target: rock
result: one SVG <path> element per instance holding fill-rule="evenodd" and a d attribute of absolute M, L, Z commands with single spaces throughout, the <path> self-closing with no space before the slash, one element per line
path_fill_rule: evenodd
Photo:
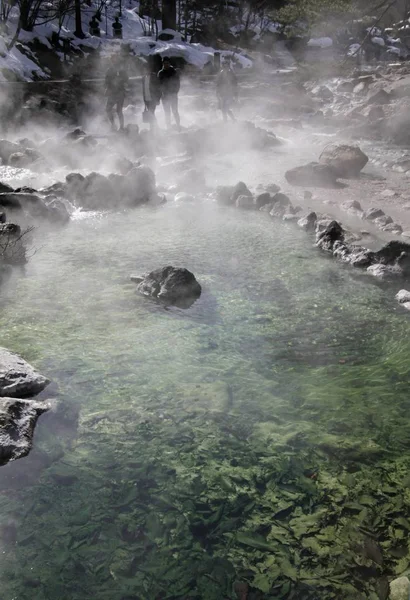
<path fill-rule="evenodd" d="M 85 178 L 82 184 L 78 202 L 81 203 L 81 207 L 90 210 L 97 210 L 115 208 L 117 203 L 115 190 L 108 178 L 96 172 L 90 172 Z"/>
<path fill-rule="evenodd" d="M 359 201 L 355 200 L 349 200 L 351 201 L 346 201 L 341 204 L 341 208 L 347 212 L 353 215 L 362 216 L 363 212 L 363 210 L 361 206 Z"/>
<path fill-rule="evenodd" d="M 379 227 L 381 228 L 391 223 L 393 223 L 393 219 L 389 216 L 387 215 L 383 215 L 374 219 L 374 224 Z"/>
<path fill-rule="evenodd" d="M 321 164 L 332 166 L 338 177 L 357 177 L 368 161 L 368 157 L 357 146 L 341 145 L 335 146 L 327 146 L 318 159 Z"/>
<path fill-rule="evenodd" d="M 326 101 L 332 101 L 333 99 L 333 94 L 329 88 L 325 85 L 321 85 L 323 86 L 318 86 L 313 89 L 312 92 L 313 95 Z"/>
<path fill-rule="evenodd" d="M 3 163 L 8 164 L 11 154 L 22 152 L 24 148 L 18 144 L 9 141 L 1 138 L 0 143 L 0 158 L 2 159 Z"/>
<path fill-rule="evenodd" d="M 67 134 L 66 133 L 65 139 L 70 140 L 78 140 L 78 139 L 87 135 L 85 131 L 84 131 L 79 128 L 77 128 L 75 129 Z"/>
<path fill-rule="evenodd" d="M 155 298 L 171 304 L 176 304 L 177 306 L 188 307 L 201 295 L 201 287 L 192 273 L 186 269 L 168 266 L 156 270 L 144 276 L 143 280 L 139 283 L 137 289 L 141 294 Z"/>
<path fill-rule="evenodd" d="M 383 198 L 391 198 L 399 195 L 398 194 L 396 191 L 388 189 L 385 190 L 381 192 L 381 196 L 385 197 Z"/>
<path fill-rule="evenodd" d="M 406 302 L 401 305 L 401 306 L 405 308 L 405 309 L 410 311 L 410 302 Z"/>
<path fill-rule="evenodd" d="M 386 117 L 383 109 L 382 106 L 368 106 L 360 113 L 365 117 L 371 122 L 375 122 Z"/>
<path fill-rule="evenodd" d="M 403 237 L 410 238 L 410 231 L 403 231 L 402 234 Z"/>
<path fill-rule="evenodd" d="M 389 93 L 382 89 L 371 96 L 370 96 L 371 97 L 367 100 L 367 104 L 369 105 L 371 104 L 382 105 L 390 103 L 393 100 L 393 96 Z"/>
<path fill-rule="evenodd" d="M 167 200 L 165 194 L 153 193 L 149 198 L 147 205 L 154 207 L 162 206 L 162 205 L 166 204 Z"/>
<path fill-rule="evenodd" d="M 334 218 L 330 218 L 322 217 L 316 221 L 315 232 L 319 233 L 323 231 L 330 225 Z"/>
<path fill-rule="evenodd" d="M 19 355 L 4 348 L 0 347 L 0 397 L 6 397 L 24 398 L 37 395 L 49 384 L 49 380 L 38 372 Z"/>
<path fill-rule="evenodd" d="M 6 213 L 4 212 L 0 212 L 0 223 L 6 223 Z"/>
<path fill-rule="evenodd" d="M 265 185 L 264 189 L 271 194 L 274 194 L 280 191 L 280 186 L 279 186 L 276 184 L 272 183 Z"/>
<path fill-rule="evenodd" d="M 127 174 L 126 179 L 127 184 L 125 190 L 128 198 L 126 199 L 131 206 L 136 206 L 142 203 L 148 202 L 149 198 L 156 192 L 156 182 L 155 175 L 152 169 L 144 164 L 139 166 L 135 167 Z"/>
<path fill-rule="evenodd" d="M 404 289 L 402 289 L 396 294 L 395 298 L 399 303 L 403 303 L 410 302 L 410 291 L 408 291 Z"/>
<path fill-rule="evenodd" d="M 379 264 L 368 266 L 367 271 L 368 273 L 382 280 L 391 279 L 391 278 L 403 276 L 403 273 L 399 266 L 395 266 Z"/>
<path fill-rule="evenodd" d="M 306 231 L 314 231 L 316 226 L 317 216 L 315 212 L 310 212 L 305 216 L 301 218 L 297 221 L 298 226 L 305 230 Z"/>
<path fill-rule="evenodd" d="M 393 222 L 381 227 L 382 231 L 392 233 L 398 235 L 402 234 L 403 230 L 401 226 L 398 224 Z"/>
<path fill-rule="evenodd" d="M 303 194 L 304 199 L 307 200 L 311 200 L 313 196 L 312 192 L 307 190 L 305 190 Z"/>
<path fill-rule="evenodd" d="M 282 218 L 283 221 L 286 222 L 294 222 L 298 221 L 299 218 L 298 215 L 291 213 L 285 213 Z"/>
<path fill-rule="evenodd" d="M 234 186 L 217 186 L 215 193 L 216 200 L 219 204 L 228 206 L 234 204 L 236 200 L 232 200 L 234 188 Z"/>
<path fill-rule="evenodd" d="M 343 93 L 347 92 L 348 93 L 352 93 L 355 87 L 355 83 L 352 81 L 345 81 L 340 83 L 339 83 L 337 87 L 337 91 Z"/>
<path fill-rule="evenodd" d="M 268 204 L 272 203 L 272 197 L 270 193 L 269 192 L 265 192 L 260 194 L 254 199 L 254 203 L 257 210 Z"/>
<path fill-rule="evenodd" d="M 344 231 L 341 225 L 336 221 L 332 221 L 326 228 L 325 230 L 317 234 L 316 239 L 316 246 L 324 250 L 332 253 L 336 242 L 344 243 Z"/>
<path fill-rule="evenodd" d="M 26 456 L 31 451 L 34 430 L 38 417 L 50 408 L 50 403 L 10 397 L 2 397 L 0 400 L 0 465 L 3 465 L 10 461 Z"/>
<path fill-rule="evenodd" d="M 0 226 L 0 235 L 1 261 L 1 279 L 4 280 L 4 275 L 8 276 L 10 273 L 4 271 L 3 266 L 20 266 L 26 264 L 27 260 L 25 242 L 24 238 L 21 234 L 21 229 L 19 225 L 8 223 L 2 223 Z"/>
<path fill-rule="evenodd" d="M 204 192 L 206 188 L 206 180 L 204 175 L 199 169 L 192 168 L 183 173 L 178 180 L 178 187 L 189 192 L 198 194 L 200 192 Z"/>
<path fill-rule="evenodd" d="M 364 212 L 363 217 L 365 219 L 371 221 L 373 221 L 385 215 L 384 211 L 378 208 L 376 208 L 372 207 Z"/>
<path fill-rule="evenodd" d="M 386 244 L 378 251 L 373 254 L 375 258 L 374 262 L 379 262 L 383 264 L 394 264 L 399 262 L 401 266 L 408 270 L 410 266 L 410 245 L 404 242 L 396 240 L 392 240 Z"/>
<path fill-rule="evenodd" d="M 67 223 L 70 219 L 70 215 L 65 204 L 62 200 L 58 199 L 53 199 L 46 204 L 48 212 L 47 219 L 55 223 Z"/>
<path fill-rule="evenodd" d="M 27 149 L 22 152 L 16 152 L 9 156 L 9 162 L 8 160 L 9 165 L 18 168 L 25 168 L 33 164 L 37 160 L 41 157 L 40 153 L 34 150 Z"/>
<path fill-rule="evenodd" d="M 237 198 L 237 199 L 235 203 L 236 207 L 239 208 L 249 210 L 254 210 L 257 208 L 255 203 L 253 197 L 251 197 L 242 195 Z"/>
<path fill-rule="evenodd" d="M 244 182 L 238 182 L 234 187 L 232 192 L 232 196 L 231 197 L 232 203 L 235 203 L 239 196 L 245 196 L 252 197 L 252 194 Z"/>
<path fill-rule="evenodd" d="M 14 191 L 12 187 L 7 184 L 0 182 L 0 193 L 11 193 Z"/>
<path fill-rule="evenodd" d="M 174 199 L 175 199 L 176 202 L 193 202 L 195 201 L 195 197 L 193 195 L 183 192 L 179 192 L 181 193 L 176 194 Z"/>
<path fill-rule="evenodd" d="M 337 183 L 337 172 L 329 165 L 313 162 L 306 165 L 288 170 L 285 174 L 286 179 L 291 185 L 303 186 L 307 185 L 321 187 L 336 187 Z"/>

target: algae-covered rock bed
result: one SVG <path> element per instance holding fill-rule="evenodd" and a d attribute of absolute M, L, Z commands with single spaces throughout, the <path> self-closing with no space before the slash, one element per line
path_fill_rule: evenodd
<path fill-rule="evenodd" d="M 34 448 L 28 457 L 0 468 L 0 584 L 4 598 L 142 600 L 175 599 L 387 599 L 390 581 L 409 572 L 408 534 L 410 530 L 408 384 L 409 323 L 405 309 L 392 301 L 393 290 L 318 251 L 299 228 L 252 213 L 206 203 L 184 204 L 182 208 L 169 203 L 157 211 L 143 207 L 131 213 L 91 217 L 70 223 L 62 230 L 45 232 L 44 247 L 28 262 L 26 275 L 2 290 L 1 343 L 21 353 L 52 380 L 57 405 L 38 420 Z M 128 273 L 155 270 L 165 259 L 171 263 L 194 272 L 203 292 L 189 309 L 165 307 L 137 293 Z"/>

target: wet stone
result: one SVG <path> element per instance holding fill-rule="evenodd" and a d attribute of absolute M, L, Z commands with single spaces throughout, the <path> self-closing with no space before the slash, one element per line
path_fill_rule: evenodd
<path fill-rule="evenodd" d="M 390 586 L 390 593 L 389 600 L 408 600 L 410 596 L 410 582 L 408 577 L 403 576 L 391 581 Z"/>
<path fill-rule="evenodd" d="M 395 299 L 400 303 L 405 303 L 409 302 L 410 304 L 410 291 L 403 289 L 396 294 Z"/>

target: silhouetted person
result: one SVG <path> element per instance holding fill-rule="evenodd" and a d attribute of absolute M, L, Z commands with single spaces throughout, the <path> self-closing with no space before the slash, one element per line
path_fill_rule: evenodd
<path fill-rule="evenodd" d="M 100 37 L 100 27 L 98 22 L 95 16 L 93 16 L 89 23 L 89 31 L 90 35 Z"/>
<path fill-rule="evenodd" d="M 217 78 L 216 87 L 219 108 L 222 112 L 223 120 L 226 122 L 229 116 L 234 122 L 235 118 L 232 111 L 232 105 L 236 102 L 238 94 L 238 88 L 237 79 L 232 69 L 228 66 L 222 69 Z"/>
<path fill-rule="evenodd" d="M 171 111 L 172 111 L 177 127 L 180 128 L 180 118 L 178 110 L 178 95 L 180 87 L 180 79 L 177 70 L 172 66 L 169 57 L 163 57 L 163 67 L 158 74 L 158 79 L 160 83 L 161 94 L 167 128 L 171 127 Z"/>
<path fill-rule="evenodd" d="M 111 59 L 111 65 L 106 74 L 105 80 L 107 101 L 106 110 L 110 122 L 113 129 L 115 129 L 113 110 L 115 106 L 119 122 L 120 130 L 124 129 L 124 121 L 123 112 L 122 112 L 126 94 L 126 88 L 128 81 L 128 77 L 125 71 L 118 63 L 114 57 Z"/>
<path fill-rule="evenodd" d="M 155 70 L 148 64 L 145 76 L 143 78 L 143 98 L 150 128 L 152 131 L 157 125 L 155 111 L 161 99 L 161 90 L 160 83 Z"/>
<path fill-rule="evenodd" d="M 117 16 L 112 26 L 113 32 L 113 37 L 116 38 L 122 38 L 122 31 L 123 27 L 119 20 L 119 17 Z"/>

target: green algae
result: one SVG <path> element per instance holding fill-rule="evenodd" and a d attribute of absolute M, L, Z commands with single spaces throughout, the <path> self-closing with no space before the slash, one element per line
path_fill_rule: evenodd
<path fill-rule="evenodd" d="M 2 595 L 6 598 L 39 600 L 100 598 L 114 600 L 175 598 L 214 600 L 237 598 L 235 583 L 247 583 L 253 598 L 381 599 L 389 578 L 409 571 L 408 532 L 410 528 L 408 385 L 410 325 L 405 316 L 387 307 L 393 293 L 352 275 L 350 271 L 317 255 L 301 232 L 277 229 L 267 220 L 250 220 L 237 213 L 178 214 L 167 211 L 114 221 L 73 225 L 65 234 L 49 242 L 33 260 L 25 279 L 18 280 L 14 303 L 4 299 L 0 325 L 2 344 L 20 352 L 60 385 L 59 406 L 75 406 L 79 414 L 74 436 L 53 436 L 45 418 L 39 423 L 33 453 L 16 467 L 24 485 L 16 486 L 6 477 L 0 485 L 0 528 L 15 527 L 16 543 L 0 540 L 7 550 L 0 557 Z M 203 297 L 190 311 L 165 310 L 136 295 L 125 279 L 137 263 L 148 267 L 172 261 L 192 269 L 204 286 Z M 37 480 L 24 483 L 24 466 L 36 468 Z M 166 219 L 166 234 L 152 235 Z M 190 231 L 193 216 L 200 224 Z M 11 463 L 3 471 L 6 475 L 14 469 Z M 35 458 L 44 458 L 39 469 Z"/>

